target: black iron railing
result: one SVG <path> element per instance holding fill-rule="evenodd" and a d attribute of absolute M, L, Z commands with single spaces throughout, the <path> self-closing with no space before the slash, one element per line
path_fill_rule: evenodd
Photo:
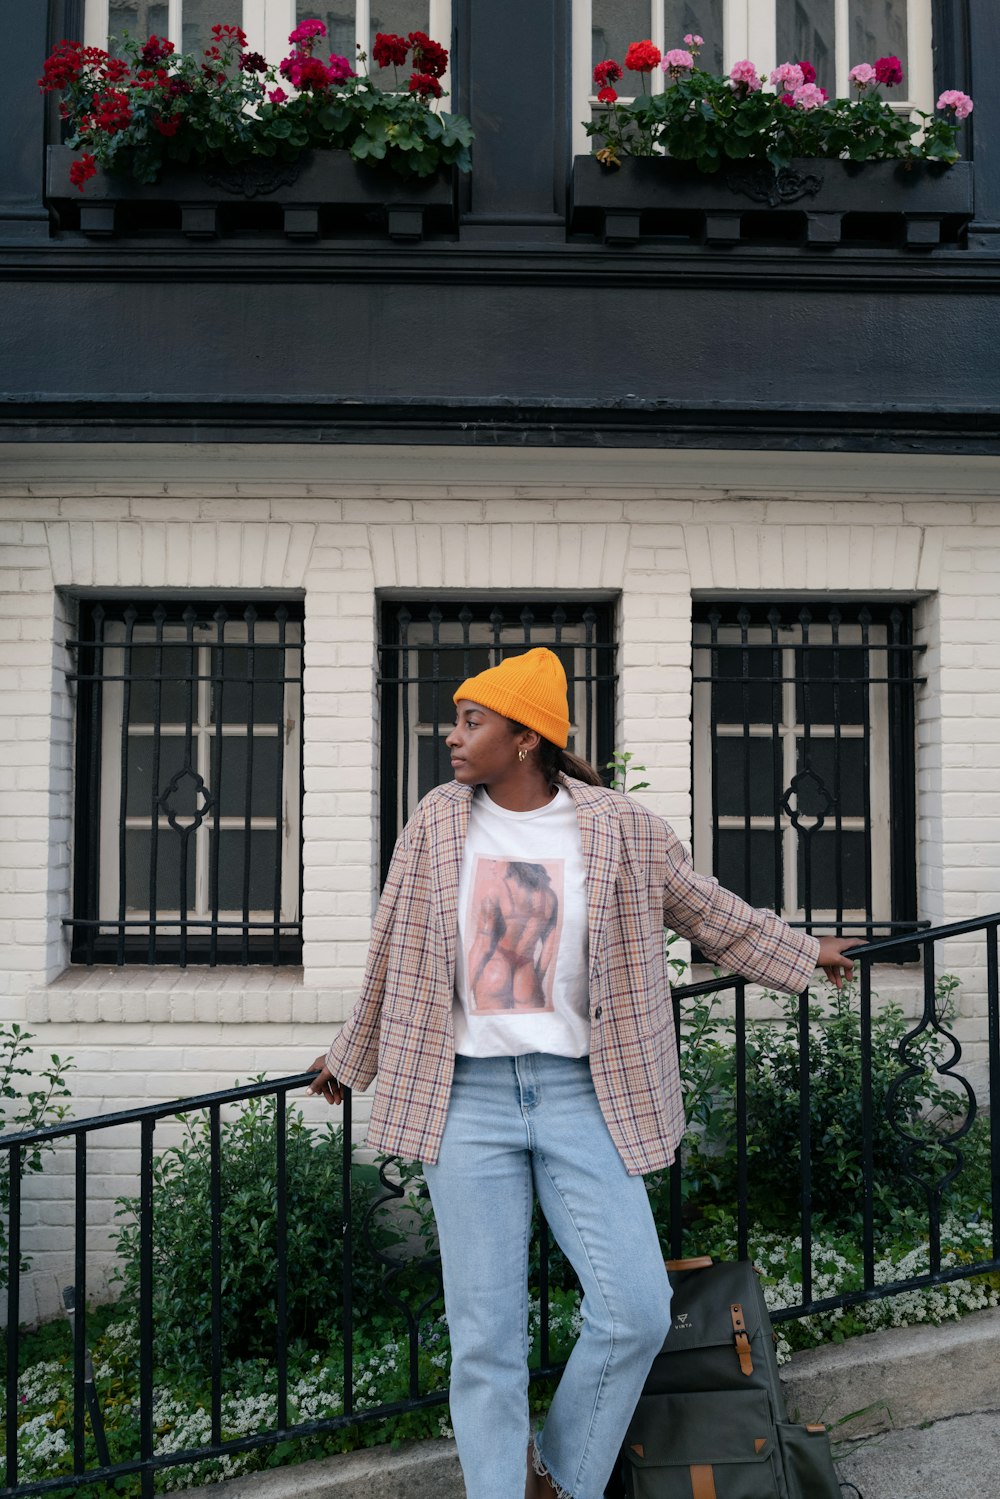
<path fill-rule="evenodd" d="M 430 1299 L 413 1308 L 392 1291 L 400 1262 L 376 1250 L 385 1271 L 380 1307 L 357 1306 L 354 1291 L 358 1241 L 369 1239 L 372 1216 L 388 1199 L 405 1195 L 385 1162 L 378 1176 L 383 1189 L 356 1223 L 352 1209 L 352 1097 L 345 1093 L 341 1177 L 343 1400 L 339 1413 L 310 1420 L 296 1419 L 289 1397 L 289 1201 L 285 1148 L 289 1094 L 303 1090 L 312 1076 L 306 1073 L 174 1102 L 62 1124 L 0 1139 L 10 1170 L 9 1286 L 5 1429 L 7 1497 L 77 1489 L 93 1483 L 137 1475 L 143 1499 L 152 1495 L 158 1471 L 444 1404 L 447 1389 L 421 1388 L 418 1354 L 423 1330 L 432 1316 Z M 942 1202 L 962 1166 L 962 1145 L 981 1107 L 972 1085 L 958 1069 L 962 1051 L 938 999 L 940 945 L 957 938 L 975 944 L 975 958 L 964 963 L 984 984 L 991 1156 L 991 1207 L 1000 1203 L 1000 998 L 997 914 L 869 944 L 855 951 L 860 971 L 862 1286 L 830 1296 L 814 1296 L 811 1089 L 811 1049 L 814 1023 L 808 990 L 798 998 L 799 1149 L 802 1259 L 801 1300 L 773 1312 L 780 1321 L 1000 1270 L 1000 1213 L 993 1212 L 989 1255 L 955 1267 L 942 1262 Z M 189 1114 L 207 1116 L 210 1166 L 210 1436 L 200 1445 L 177 1451 L 157 1451 L 155 1422 L 154 1227 L 156 1221 L 154 1136 L 157 1124 Z M 73 1472 L 22 1482 L 18 1454 L 19 1282 L 22 1260 L 22 1163 L 26 1149 L 59 1141 L 73 1142 L 75 1185 L 75 1235 L 73 1305 L 74 1386 L 70 1417 Z M 235 1103 L 273 1097 L 275 1101 L 274 1199 L 276 1207 L 275 1331 L 276 1422 L 270 1427 L 233 1439 L 223 1439 L 222 1403 L 224 1386 L 222 1180 L 224 1165 L 224 1110 Z M 926 1272 L 884 1284 L 876 1279 L 876 1189 L 872 1073 L 872 965 L 915 945 L 921 950 L 923 980 L 921 1013 L 897 1045 L 898 1071 L 880 1108 L 895 1120 L 905 1160 L 919 1149 L 903 1104 L 906 1081 L 918 1068 L 915 1049 L 932 1037 L 936 1072 L 958 1092 L 962 1117 L 943 1138 L 944 1164 L 935 1179 L 923 1182 L 928 1250 Z M 125 1125 L 139 1130 L 138 1453 L 114 1462 L 109 1455 L 88 1355 L 88 1151 L 92 1141 Z M 748 1254 L 751 1160 L 748 1136 L 746 980 L 719 978 L 675 990 L 674 1014 L 680 1028 L 685 1006 L 702 997 L 731 994 L 734 1019 L 737 1168 L 737 1251 Z M 359 1397 L 355 1376 L 355 1337 L 370 1313 L 383 1313 L 389 1301 L 405 1321 L 409 1354 L 406 1397 L 376 1406 Z M 551 1357 L 548 1232 L 542 1220 L 538 1247 L 540 1312 L 538 1379 L 559 1372 Z M 671 1167 L 669 1248 L 673 1257 L 695 1251 L 683 1212 L 683 1159 Z M 88 1463 L 88 1423 L 97 1459 Z"/>

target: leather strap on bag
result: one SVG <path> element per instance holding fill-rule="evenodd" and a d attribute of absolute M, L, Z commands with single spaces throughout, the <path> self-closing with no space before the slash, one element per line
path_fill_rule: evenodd
<path fill-rule="evenodd" d="M 664 1262 L 668 1272 L 680 1272 L 711 1267 L 713 1263 L 712 1256 L 696 1256 L 696 1257 L 677 1259 L 669 1259 Z"/>
<path fill-rule="evenodd" d="M 711 1465 L 691 1465 L 689 1471 L 692 1493 L 692 1499 L 717 1499 L 717 1493 L 714 1481 L 713 1469 Z"/>
<path fill-rule="evenodd" d="M 747 1334 L 745 1320 L 741 1304 L 735 1302 L 729 1306 L 734 1334 L 734 1340 L 741 1371 L 744 1376 L 750 1376 L 753 1371 L 750 1340 Z"/>

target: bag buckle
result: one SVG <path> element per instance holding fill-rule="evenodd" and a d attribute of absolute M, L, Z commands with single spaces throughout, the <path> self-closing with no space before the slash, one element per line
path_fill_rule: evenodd
<path fill-rule="evenodd" d="M 734 1341 L 741 1371 L 746 1376 L 750 1376 L 753 1371 L 753 1367 L 750 1341 L 747 1333 L 743 1309 L 740 1303 L 734 1303 L 729 1306 L 734 1335 Z"/>

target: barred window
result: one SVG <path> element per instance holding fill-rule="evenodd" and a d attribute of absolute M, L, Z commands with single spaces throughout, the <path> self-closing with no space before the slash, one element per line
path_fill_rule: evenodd
<path fill-rule="evenodd" d="M 613 637 L 613 604 L 605 602 L 509 599 L 496 601 L 432 600 L 385 601 L 381 611 L 379 648 L 382 737 L 382 868 L 384 877 L 395 840 L 418 800 L 436 785 L 452 778 L 445 739 L 454 721 L 453 693 L 462 681 L 510 656 L 544 644 L 559 656 L 567 673 L 571 722 L 568 748 L 603 771 L 613 752 L 616 652 Z"/>
<path fill-rule="evenodd" d="M 696 865 L 753 903 L 775 909 L 794 924 L 874 937 L 912 926 L 916 918 L 914 711 L 914 662 L 920 648 L 914 644 L 909 607 L 802 601 L 775 603 L 716 602 L 696 605 L 694 617 L 694 715 L 693 768 Z"/>
<path fill-rule="evenodd" d="M 119 601 L 82 604 L 77 652 L 77 798 L 72 958 L 73 962 L 278 964 L 301 961 L 300 842 L 302 605 L 296 601 Z"/>

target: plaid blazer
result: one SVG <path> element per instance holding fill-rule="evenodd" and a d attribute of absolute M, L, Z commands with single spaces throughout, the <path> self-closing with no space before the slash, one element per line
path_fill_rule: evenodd
<path fill-rule="evenodd" d="M 696 873 L 679 839 L 663 820 L 626 795 L 566 778 L 562 782 L 575 802 L 587 875 L 592 1073 L 596 1093 L 611 1134 L 630 1175 L 650 1172 L 670 1165 L 685 1126 L 663 934 L 664 925 L 692 941 L 713 961 L 746 977 L 793 993 L 802 989 L 815 968 L 819 941 L 791 929 L 772 912 L 754 909 L 709 877 Z M 400 836 L 376 913 L 361 996 L 349 1020 L 334 1041 L 325 1060 L 337 1080 L 362 1090 L 378 1075 L 367 1139 L 374 1150 L 435 1163 L 447 1114 L 454 1065 L 453 1002 L 460 870 L 473 789 L 452 781 L 433 790 L 420 803 Z"/>

